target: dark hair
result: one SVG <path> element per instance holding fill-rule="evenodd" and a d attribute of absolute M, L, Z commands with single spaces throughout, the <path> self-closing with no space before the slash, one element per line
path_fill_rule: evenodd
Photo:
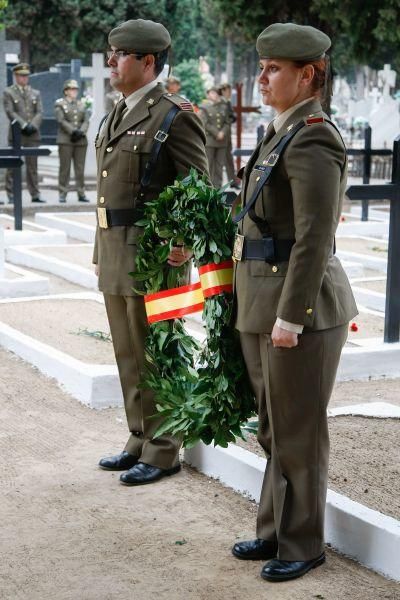
<path fill-rule="evenodd" d="M 157 76 L 162 72 L 166 63 L 168 57 L 169 49 L 170 48 L 166 48 L 166 49 L 154 54 L 155 60 L 154 69 L 156 77 Z"/>
<path fill-rule="evenodd" d="M 315 61 L 293 61 L 295 66 L 298 68 L 302 68 L 310 63 L 314 68 L 314 74 L 312 82 L 311 87 L 314 93 L 320 94 L 323 89 L 325 85 L 327 73 L 327 62 L 325 57 Z"/>

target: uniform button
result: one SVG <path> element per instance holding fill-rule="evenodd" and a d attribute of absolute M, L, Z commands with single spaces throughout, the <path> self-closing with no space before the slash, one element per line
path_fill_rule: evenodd
<path fill-rule="evenodd" d="M 103 204 L 105 202 L 105 198 L 104 197 L 100 197 L 99 202 Z"/>
<path fill-rule="evenodd" d="M 309 308 L 306 310 L 306 314 L 311 315 L 313 313 L 313 309 L 312 308 Z"/>
<path fill-rule="evenodd" d="M 134 151 L 137 151 L 137 147 L 138 149 L 137 145 L 134 145 L 133 148 Z"/>
<path fill-rule="evenodd" d="M 276 265 L 273 265 L 272 268 L 272 272 L 274 272 L 274 273 L 278 272 L 279 269 L 278 268 Z"/>
<path fill-rule="evenodd" d="M 259 175 L 256 179 L 256 181 L 259 181 L 261 177 Z"/>
<path fill-rule="evenodd" d="M 102 173 L 102 177 L 105 177 L 103 178 L 107 177 L 108 173 L 107 170 L 103 170 Z"/>
<path fill-rule="evenodd" d="M 107 147 L 106 151 L 109 153 L 110 152 L 113 150 L 113 147 Z"/>

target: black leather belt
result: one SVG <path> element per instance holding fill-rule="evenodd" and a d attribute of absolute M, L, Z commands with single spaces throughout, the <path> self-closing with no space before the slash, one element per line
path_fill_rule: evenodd
<path fill-rule="evenodd" d="M 245 238 L 243 247 L 242 260 L 261 260 L 267 262 L 284 262 L 289 260 L 292 246 L 294 245 L 295 241 L 294 239 L 289 239 L 285 240 L 281 239 L 274 239 L 270 237 L 266 237 L 259 240 L 250 240 Z"/>
<path fill-rule="evenodd" d="M 143 217 L 143 210 L 135 208 L 131 209 L 110 209 L 102 207 L 97 207 L 97 219 L 99 227 L 105 229 L 114 226 L 133 226 L 137 221 Z"/>

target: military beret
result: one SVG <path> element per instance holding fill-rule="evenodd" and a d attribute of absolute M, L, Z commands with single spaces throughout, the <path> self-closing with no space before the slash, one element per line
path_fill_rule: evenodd
<path fill-rule="evenodd" d="M 69 79 L 65 81 L 63 86 L 63 90 L 70 89 L 79 89 L 79 85 L 77 81 L 73 79 Z"/>
<path fill-rule="evenodd" d="M 108 38 L 109 44 L 119 49 L 131 50 L 141 54 L 148 54 L 157 53 L 166 49 L 171 45 L 171 40 L 170 35 L 166 28 L 161 24 L 150 20 L 136 19 L 138 20 L 129 20 L 119 25 L 110 32 Z"/>
<path fill-rule="evenodd" d="M 166 79 L 166 84 L 173 83 L 181 83 L 181 79 L 175 76 L 171 76 Z"/>
<path fill-rule="evenodd" d="M 208 93 L 212 91 L 214 91 L 218 93 L 218 87 L 214 86 L 213 86 L 206 88 L 206 93 Z"/>
<path fill-rule="evenodd" d="M 258 37 L 256 44 L 257 52 L 261 58 L 278 58 L 299 61 L 312 61 L 322 58 L 331 45 L 331 40 L 325 33 L 311 26 L 304 26 L 292 23 L 274 23 L 265 29 Z"/>
<path fill-rule="evenodd" d="M 29 75 L 30 73 L 30 67 L 28 63 L 20 63 L 16 65 L 12 68 L 13 73 L 20 75 Z"/>

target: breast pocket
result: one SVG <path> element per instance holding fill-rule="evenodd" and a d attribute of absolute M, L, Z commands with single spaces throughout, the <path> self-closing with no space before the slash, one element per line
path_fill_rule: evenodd
<path fill-rule="evenodd" d="M 118 176 L 120 181 L 128 183 L 139 183 L 146 163 L 149 157 L 153 140 L 151 139 L 134 139 L 132 135 L 119 141 L 117 149 L 118 153 Z"/>

